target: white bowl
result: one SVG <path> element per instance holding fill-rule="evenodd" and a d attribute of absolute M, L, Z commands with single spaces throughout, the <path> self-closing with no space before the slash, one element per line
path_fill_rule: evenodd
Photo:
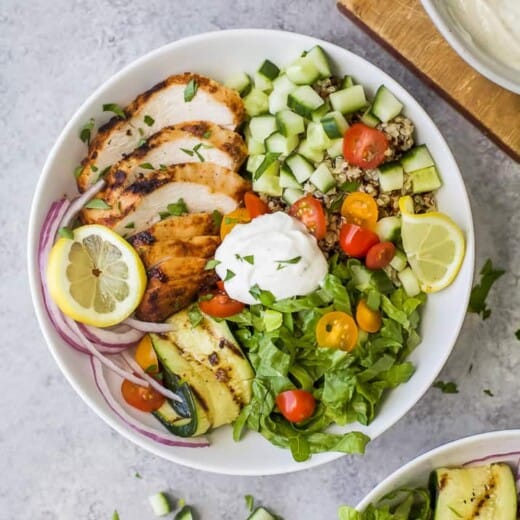
<path fill-rule="evenodd" d="M 484 49 L 475 44 L 471 36 L 450 10 L 449 3 L 444 0 L 421 0 L 425 10 L 441 34 L 462 59 L 481 74 L 493 82 L 515 93 L 520 94 L 520 72 L 496 59 Z"/>
<path fill-rule="evenodd" d="M 429 387 L 443 366 L 453 347 L 465 316 L 473 276 L 474 258 L 474 235 L 470 205 L 458 167 L 445 141 L 431 119 L 409 93 L 385 73 L 363 59 L 337 46 L 302 35 L 277 31 L 244 29 L 203 34 L 172 43 L 152 52 L 124 69 L 103 85 L 82 105 L 59 137 L 48 158 L 39 181 L 33 203 L 29 231 L 29 272 L 33 300 L 40 326 L 55 360 L 73 387 L 90 407 L 114 429 L 143 448 L 172 461 L 191 467 L 225 474 L 262 475 L 288 472 L 312 467 L 341 457 L 338 453 L 320 454 L 303 463 L 294 462 L 289 452 L 273 446 L 256 433 L 248 433 L 240 443 L 233 442 L 229 426 L 211 433 L 212 447 L 198 449 L 165 447 L 141 436 L 122 423 L 111 411 L 95 387 L 88 359 L 70 348 L 61 340 L 49 321 L 43 305 L 37 261 L 37 244 L 42 220 L 52 202 L 66 193 L 70 196 L 77 194 L 72 172 L 85 153 L 85 147 L 77 137 L 80 126 L 92 116 L 102 122 L 108 117 L 101 112 L 101 104 L 110 102 L 127 103 L 135 96 L 169 75 L 186 71 L 198 72 L 222 81 L 231 73 L 245 70 L 252 72 L 264 58 L 268 58 L 281 65 L 287 64 L 303 50 L 321 44 L 341 74 L 350 73 L 373 94 L 382 82 L 404 103 L 405 113 L 416 123 L 418 142 L 427 144 L 444 178 L 444 185 L 438 193 L 439 204 L 464 230 L 467 240 L 467 253 L 459 275 L 448 289 L 430 297 L 426 306 L 422 325 L 423 341 L 410 357 L 417 369 L 411 380 L 390 393 L 370 427 L 352 425 L 349 429 L 360 429 L 374 439 L 396 422 L 413 406 Z M 143 418 L 156 425 L 155 419 L 147 417 Z M 135 415 L 140 412 L 128 411 Z"/>
<path fill-rule="evenodd" d="M 430 472 L 437 468 L 445 466 L 459 466 L 471 461 L 478 461 L 483 464 L 493 461 L 503 461 L 514 465 L 518 464 L 520 448 L 520 430 L 507 430 L 482 434 L 468 437 L 443 445 L 416 458 L 390 475 L 367 495 L 355 508 L 360 511 L 364 511 L 371 503 L 376 503 L 390 492 L 405 487 L 416 487 L 427 486 Z M 498 455 L 495 460 L 494 455 Z"/>

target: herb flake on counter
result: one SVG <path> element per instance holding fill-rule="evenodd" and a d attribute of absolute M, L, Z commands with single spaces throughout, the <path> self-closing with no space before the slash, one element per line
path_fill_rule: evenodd
<path fill-rule="evenodd" d="M 144 123 L 148 126 L 152 126 L 155 122 L 155 121 L 151 116 L 147 115 L 145 115 L 144 118 Z"/>
<path fill-rule="evenodd" d="M 515 335 L 516 339 L 520 340 L 520 329 L 518 329 L 515 333 Z"/>
<path fill-rule="evenodd" d="M 114 510 L 112 517 L 112 520 L 120 520 L 120 518 L 117 510 Z"/>
<path fill-rule="evenodd" d="M 208 260 L 205 266 L 204 270 L 210 270 L 215 268 L 216 266 L 220 264 L 220 261 L 215 259 L 212 259 Z"/>
<path fill-rule="evenodd" d="M 94 128 L 95 122 L 94 118 L 90 118 L 81 128 L 79 133 L 79 137 L 82 142 L 88 144 L 86 145 L 90 145 L 91 133 L 92 129 Z"/>
<path fill-rule="evenodd" d="M 184 101 L 186 102 L 190 102 L 195 96 L 197 92 L 198 88 L 198 84 L 196 80 L 192 78 L 188 83 L 185 88 L 184 93 Z"/>
<path fill-rule="evenodd" d="M 183 198 L 181 198 L 175 203 L 168 204 L 167 209 L 168 213 L 173 216 L 180 216 L 189 212 L 188 208 Z"/>
<path fill-rule="evenodd" d="M 251 512 L 252 512 L 254 508 L 254 497 L 251 495 L 248 494 L 244 496 L 246 507 L 250 513 Z"/>
<path fill-rule="evenodd" d="M 236 276 L 234 272 L 228 269 L 226 271 L 226 275 L 224 279 L 224 282 L 228 281 L 235 277 Z"/>
<path fill-rule="evenodd" d="M 123 108 L 119 105 L 115 103 L 107 103 L 102 106 L 103 111 L 111 112 L 115 114 L 119 117 L 123 119 L 127 119 L 126 113 L 125 113 Z"/>
<path fill-rule="evenodd" d="M 58 236 L 63 237 L 61 238 L 73 239 L 74 237 L 73 231 L 68 227 L 60 227 L 58 231 Z"/>
<path fill-rule="evenodd" d="M 96 199 L 96 198 L 91 200 L 86 204 L 85 204 L 84 208 L 89 209 L 97 209 L 104 210 L 111 209 L 113 208 L 102 199 Z"/>
<path fill-rule="evenodd" d="M 134 475 L 135 478 L 142 479 L 142 477 L 139 472 L 135 472 Z"/>
<path fill-rule="evenodd" d="M 479 283 L 474 286 L 471 292 L 470 300 L 468 308 L 468 312 L 480 314 L 483 320 L 487 319 L 491 313 L 491 309 L 487 308 L 486 299 L 493 284 L 497 280 L 506 272 L 502 269 L 494 269 L 492 262 L 489 258 L 485 263 L 480 273 L 481 278 Z"/>
<path fill-rule="evenodd" d="M 435 382 L 432 386 L 439 389 L 444 393 L 449 394 L 454 394 L 458 393 L 458 387 L 456 383 L 452 382 L 448 382 L 440 381 L 440 380 Z"/>
<path fill-rule="evenodd" d="M 491 397 L 494 397 L 494 393 L 489 389 L 485 389 L 484 388 L 483 393 Z"/>

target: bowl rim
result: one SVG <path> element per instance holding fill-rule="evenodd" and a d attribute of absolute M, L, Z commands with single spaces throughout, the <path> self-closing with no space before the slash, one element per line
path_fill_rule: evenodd
<path fill-rule="evenodd" d="M 391 483 L 405 477 L 407 473 L 412 472 L 416 466 L 420 466 L 424 462 L 430 459 L 451 451 L 474 444 L 479 444 L 484 442 L 493 441 L 498 442 L 511 439 L 518 439 L 520 446 L 520 429 L 510 429 L 506 430 L 500 430 L 471 435 L 460 438 L 441 445 L 419 455 L 397 469 L 386 477 L 378 484 L 357 504 L 356 509 L 361 512 L 370 505 L 380 499 L 392 489 L 387 489 Z"/>
<path fill-rule="evenodd" d="M 520 80 L 516 82 L 508 78 L 503 76 L 485 63 L 464 41 L 457 32 L 452 30 L 446 19 L 435 5 L 435 0 L 421 0 L 422 5 L 431 20 L 437 29 L 452 48 L 464 61 L 483 76 L 497 85 L 516 94 L 520 94 Z"/>
<path fill-rule="evenodd" d="M 101 408 L 89 394 L 81 389 L 80 384 L 66 366 L 59 354 L 60 349 L 51 336 L 52 326 L 48 324 L 40 292 L 40 280 L 37 257 L 40 223 L 37 219 L 39 208 L 39 202 L 46 190 L 44 179 L 64 144 L 65 139 L 77 125 L 84 110 L 123 76 L 140 67 L 152 58 L 171 52 L 178 46 L 188 45 L 193 42 L 236 35 L 250 36 L 253 32 L 263 38 L 284 35 L 331 47 L 365 62 L 393 81 L 414 100 L 423 118 L 431 123 L 435 137 L 440 139 L 447 155 L 456 167 L 456 172 L 462 183 L 461 201 L 468 209 L 468 218 L 466 234 L 466 257 L 464 261 L 468 263 L 469 279 L 473 280 L 475 260 L 475 241 L 473 216 L 469 199 L 462 175 L 448 144 L 437 126 L 413 95 L 403 86 L 384 71 L 363 57 L 347 49 L 333 43 L 311 36 L 289 31 L 252 28 L 242 28 L 201 33 L 173 41 L 152 50 L 128 64 L 100 84 L 78 107 L 56 139 L 46 159 L 32 199 L 28 230 L 28 269 L 31 298 L 40 328 L 50 351 L 59 368 L 75 391 L 82 399 L 101 419 L 122 436 L 144 449 L 170 461 L 195 469 L 222 474 L 252 476 L 282 474 L 305 470 L 344 457 L 344 453 L 330 452 L 313 456 L 310 460 L 287 467 L 283 464 L 273 464 L 273 470 L 260 472 L 248 469 L 231 470 L 186 460 L 174 454 L 165 454 L 159 445 L 139 435 L 117 419 L 116 415 Z M 428 389 L 446 363 L 459 336 L 466 314 L 462 313 L 453 327 L 453 344 L 440 361 L 438 370 L 419 386 L 416 399 L 401 411 L 398 418 L 371 436 L 373 440 L 402 418 L 413 408 Z M 460 305 L 467 309 L 471 290 L 471 282 L 460 296 Z"/>

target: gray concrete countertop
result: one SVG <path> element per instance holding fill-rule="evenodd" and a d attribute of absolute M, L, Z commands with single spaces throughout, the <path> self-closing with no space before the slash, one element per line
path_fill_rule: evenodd
<path fill-rule="evenodd" d="M 513 333 L 520 328 L 520 209 L 520 168 L 416 77 L 338 13 L 332 0 L 266 0 L 255 2 L 227 0 L 189 2 L 177 0 L 2 0 L 0 7 L 0 97 L 1 159 L 0 222 L 1 226 L 0 315 L 2 346 L 2 397 L 0 401 L 0 519 L 109 519 L 116 508 L 122 520 L 144 520 L 153 518 L 146 496 L 163 488 L 197 506 L 201 519 L 238 519 L 247 517 L 243 496 L 250 493 L 288 520 L 334 519 L 341 503 L 355 503 L 386 475 L 420 453 L 463 435 L 520 426 L 520 409 L 517 405 L 520 344 Z M 112 431 L 79 398 L 65 380 L 47 350 L 32 309 L 26 273 L 26 229 L 30 204 L 43 162 L 59 132 L 86 96 L 123 66 L 156 47 L 188 35 L 207 31 L 248 26 L 285 29 L 320 37 L 350 49 L 387 71 L 415 96 L 442 130 L 460 165 L 473 204 L 478 248 L 477 269 L 489 257 L 508 271 L 490 295 L 491 317 L 486 321 L 469 314 L 454 351 L 440 379 L 457 381 L 460 393 L 451 396 L 431 388 L 410 413 L 380 438 L 370 444 L 365 458 L 347 457 L 319 468 L 283 476 L 255 478 L 224 477 L 182 468 L 143 451 Z M 495 397 L 483 394 L 484 389 L 491 389 Z"/>

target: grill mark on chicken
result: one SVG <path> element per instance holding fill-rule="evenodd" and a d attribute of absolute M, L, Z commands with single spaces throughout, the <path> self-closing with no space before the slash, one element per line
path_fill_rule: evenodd
<path fill-rule="evenodd" d="M 128 240 L 131 245 L 135 247 L 149 245 L 151 245 L 156 242 L 156 240 L 149 230 L 147 230 L 136 234 L 129 238 Z"/>
<path fill-rule="evenodd" d="M 140 175 L 136 181 L 124 191 L 137 195 L 145 195 L 151 193 L 158 188 L 169 182 L 169 179 L 162 177 L 157 176 L 147 177 Z"/>
<path fill-rule="evenodd" d="M 162 283 L 167 283 L 169 280 L 168 276 L 158 267 L 153 267 L 147 271 L 148 277 L 150 279 L 156 279 L 160 281 Z"/>

